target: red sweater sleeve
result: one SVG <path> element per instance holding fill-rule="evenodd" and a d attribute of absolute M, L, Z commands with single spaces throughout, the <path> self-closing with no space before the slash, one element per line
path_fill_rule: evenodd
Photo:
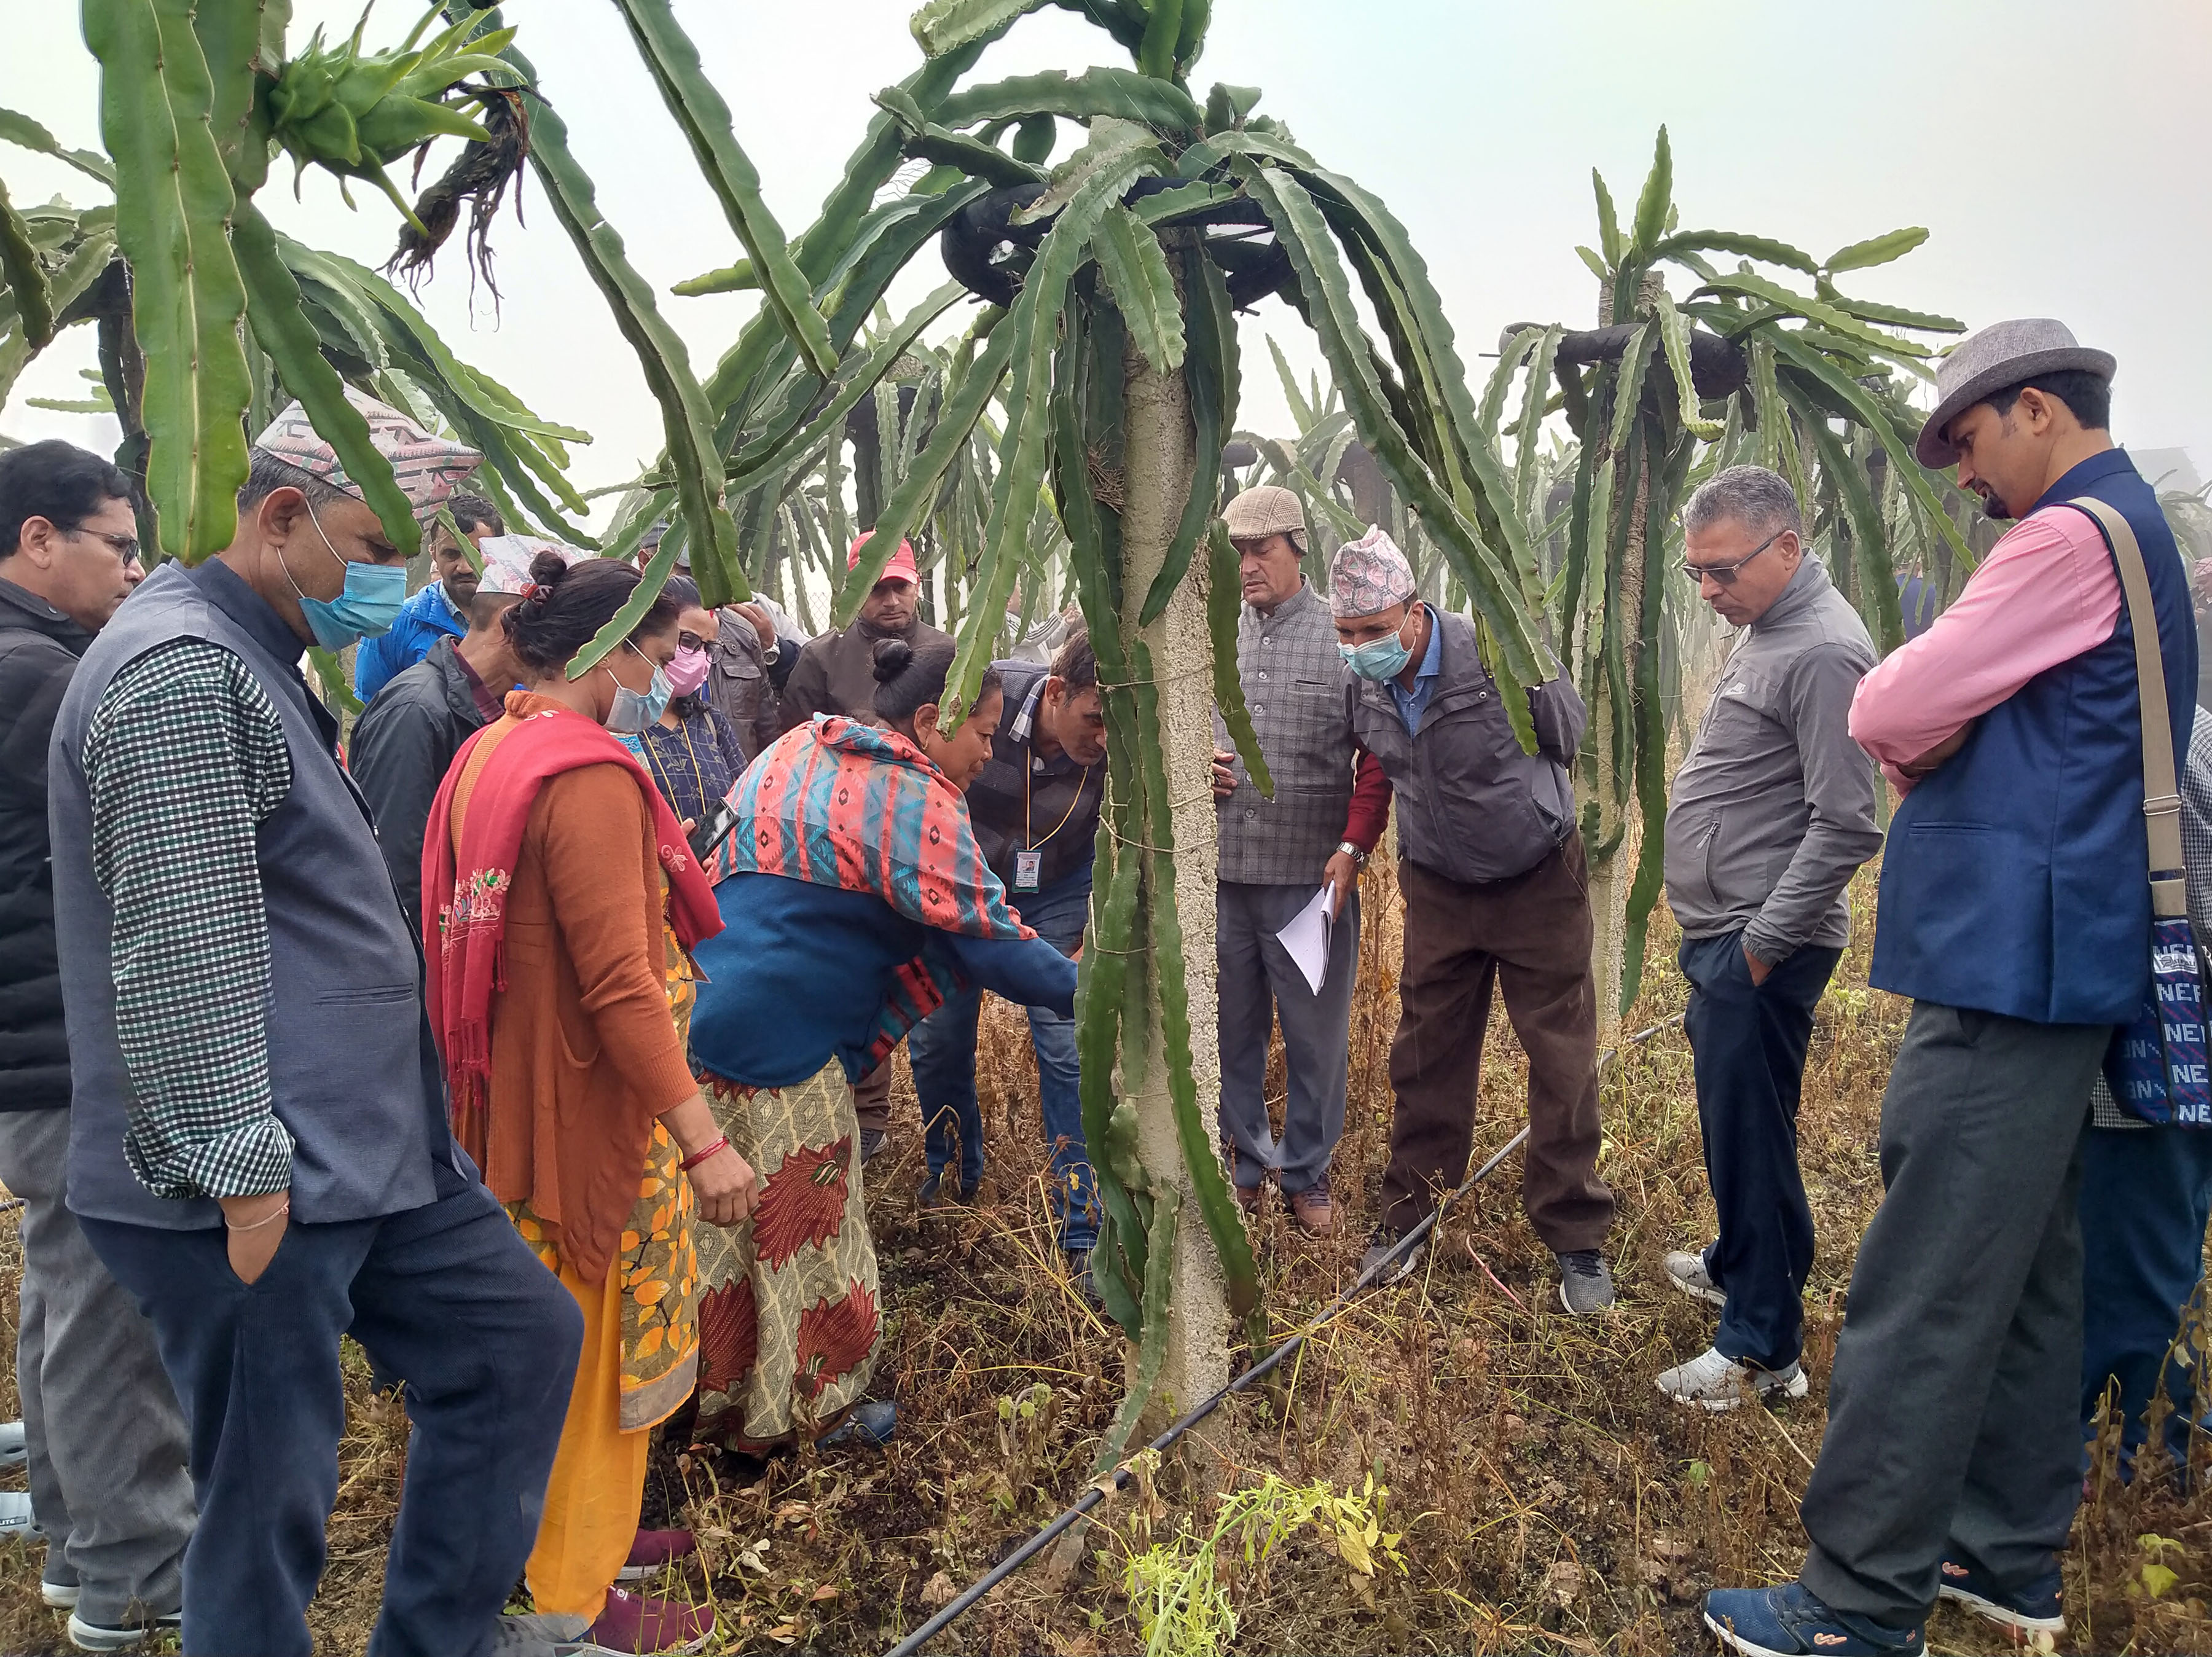
<path fill-rule="evenodd" d="M 1380 841 L 1388 822 L 1392 792 L 1390 783 L 1379 761 L 1363 747 L 1357 750 L 1354 786 L 1348 810 L 1344 838 L 1370 854 Z"/>

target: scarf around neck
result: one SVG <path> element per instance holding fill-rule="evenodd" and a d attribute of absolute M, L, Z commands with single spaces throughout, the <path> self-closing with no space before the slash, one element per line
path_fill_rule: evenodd
<path fill-rule="evenodd" d="M 423 944 L 429 1017 L 447 1072 L 454 1126 L 464 1148 L 482 1165 L 489 1065 L 489 1013 L 493 995 L 505 987 L 503 943 L 506 900 L 532 806 L 544 782 L 563 772 L 594 764 L 617 764 L 629 773 L 653 820 L 659 861 L 668 883 L 666 914 L 678 940 L 687 950 L 722 929 L 713 890 L 670 806 L 635 759 L 597 722 L 520 690 L 509 695 L 507 716 L 471 735 L 450 766 L 432 806 L 423 847 Z M 458 786 L 474 772 L 457 850 L 451 824 Z"/>
<path fill-rule="evenodd" d="M 1008 907 L 1003 886 L 979 850 L 963 793 L 905 736 L 841 716 L 819 715 L 764 750 L 730 795 L 738 821 L 716 851 L 708 874 L 716 883 L 739 873 L 769 874 L 878 896 L 899 915 L 937 931 L 988 939 L 1020 940 L 1036 936 Z M 967 983 L 948 951 L 931 948 L 899 968 L 870 1050 L 880 1059 L 912 1026 Z"/>

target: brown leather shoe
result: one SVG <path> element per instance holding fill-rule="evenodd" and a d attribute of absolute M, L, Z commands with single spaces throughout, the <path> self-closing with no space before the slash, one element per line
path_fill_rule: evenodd
<path fill-rule="evenodd" d="M 1257 1216 L 1261 1207 L 1264 1187 L 1247 1187 L 1232 1183 L 1232 1189 L 1240 1207 L 1247 1216 Z"/>
<path fill-rule="evenodd" d="M 1328 1185 L 1325 1175 L 1306 1189 L 1289 1195 L 1287 1201 L 1295 1219 L 1309 1234 L 1325 1237 L 1334 1232 L 1335 1218 Z"/>

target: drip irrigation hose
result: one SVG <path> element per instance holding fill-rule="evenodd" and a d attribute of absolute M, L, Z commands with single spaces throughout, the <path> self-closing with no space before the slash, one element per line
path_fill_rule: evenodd
<path fill-rule="evenodd" d="M 1419 1222 L 1407 1230 L 1388 1253 L 1371 1265 L 1304 1328 L 1175 1423 L 1145 1448 L 1163 1453 L 1229 1398 L 1250 1388 L 1297 1351 L 1382 1273 L 1427 1237 L 1454 1204 L 1480 1182 L 1528 1138 L 1528 1128 L 1524 1126 Z M 1094 1480 L 1075 1502 L 886 1654 L 884 1657 L 916 1657 L 924 1646 L 996 1587 L 1041 1553 L 1128 1483 L 1132 1458 L 1125 1458 L 1109 1476 Z M 1626 1048 L 1637 1046 L 1682 1021 L 1679 1015 L 1634 1034 L 1599 1057 L 1600 1072 Z"/>

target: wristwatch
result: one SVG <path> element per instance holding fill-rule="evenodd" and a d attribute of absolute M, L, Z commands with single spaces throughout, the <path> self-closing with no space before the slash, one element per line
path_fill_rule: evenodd
<path fill-rule="evenodd" d="M 1352 857 L 1362 871 L 1367 866 L 1370 853 L 1348 840 L 1340 841 L 1336 847 L 1336 853 Z"/>

